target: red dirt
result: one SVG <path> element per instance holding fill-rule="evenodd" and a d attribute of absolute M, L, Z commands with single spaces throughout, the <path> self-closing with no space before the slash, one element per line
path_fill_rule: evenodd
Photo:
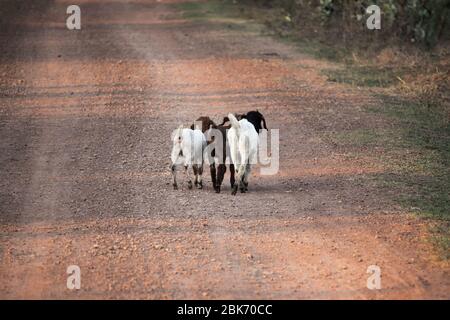
<path fill-rule="evenodd" d="M 81 298 L 167 299 L 270 298 L 284 299 L 313 298 L 325 299 L 450 298 L 449 267 L 435 259 L 433 249 L 428 242 L 425 222 L 402 210 L 373 185 L 362 182 L 366 177 L 384 170 L 375 153 L 356 160 L 347 156 L 321 138 L 330 129 L 369 125 L 376 126 L 382 121 L 361 111 L 363 106 L 378 102 L 366 92 L 327 82 L 319 73 L 324 63 L 299 53 L 288 45 L 243 29 L 233 29 L 212 20 L 200 22 L 184 20 L 170 1 L 117 1 L 102 5 L 102 1 L 78 1 L 82 8 L 82 31 L 70 31 L 65 28 L 65 11 L 70 1 L 34 1 L 33 8 L 20 8 L 24 15 L 10 18 L 10 28 L 1 32 L 0 133 L 0 298 L 76 299 Z M 270 128 L 280 128 L 280 173 L 273 176 L 261 176 L 256 169 L 250 180 L 250 193 L 233 197 L 227 182 L 221 194 L 215 194 L 206 173 L 205 190 L 172 190 L 169 166 L 170 132 L 181 123 L 188 124 L 200 115 L 209 115 L 218 121 L 229 112 L 245 112 L 256 108 L 264 114 Z M 374 264 L 382 269 L 382 290 L 366 289 L 367 267 Z M 66 267 L 73 264 L 81 267 L 81 290 L 66 289 Z M 277 56 L 264 54 L 277 51 Z"/>

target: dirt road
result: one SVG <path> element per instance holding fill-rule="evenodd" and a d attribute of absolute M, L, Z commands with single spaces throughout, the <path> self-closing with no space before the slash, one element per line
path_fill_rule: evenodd
<path fill-rule="evenodd" d="M 66 8 L 73 2 L 62 0 L 42 0 L 26 4 L 7 1 L 1 12 L 4 18 L 0 36 L 0 298 L 40 298 L 47 299 L 110 298 L 191 299 L 242 298 L 320 299 L 339 298 L 450 298 L 450 270 L 434 259 L 431 245 L 427 241 L 426 224 L 393 204 L 389 195 L 381 192 L 364 178 L 384 171 L 376 153 L 368 149 L 366 158 L 354 158 L 322 140 L 324 134 L 335 128 L 384 125 L 382 120 L 362 112 L 362 106 L 379 102 L 364 91 L 327 82 L 320 72 L 325 63 L 299 53 L 291 46 L 263 36 L 243 24 L 225 20 L 196 21 L 184 19 L 174 1 L 78 1 L 82 11 L 82 31 L 70 31 L 65 28 Z M 214 193 L 207 173 L 204 190 L 172 190 L 169 166 L 170 132 L 180 124 L 188 124 L 200 115 L 209 115 L 218 122 L 227 112 L 245 112 L 256 108 L 266 116 L 269 128 L 280 128 L 280 171 L 275 176 L 262 176 L 257 168 L 250 179 L 250 192 L 232 197 L 228 181 L 220 194 Z M 369 265 L 379 265 L 382 273 L 382 290 L 369 290 L 366 286 Z M 81 290 L 69 290 L 66 286 L 68 265 L 78 265 L 81 270 Z"/>

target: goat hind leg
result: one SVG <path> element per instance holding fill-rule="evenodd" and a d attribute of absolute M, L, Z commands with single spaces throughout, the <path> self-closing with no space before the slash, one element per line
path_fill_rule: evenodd
<path fill-rule="evenodd" d="M 216 176 L 216 168 L 215 163 L 211 163 L 210 166 L 210 171 L 213 187 L 217 193 L 216 185 L 217 183 Z"/>
<path fill-rule="evenodd" d="M 198 167 L 195 163 L 192 167 L 194 175 L 194 184 L 197 188 L 198 184 Z"/>
<path fill-rule="evenodd" d="M 193 188 L 193 186 L 190 173 L 190 168 L 193 166 L 189 164 L 185 164 L 185 173 L 187 177 L 188 183 L 188 188 L 191 189 Z"/>
<path fill-rule="evenodd" d="M 251 166 L 252 165 L 248 164 L 247 163 L 245 173 L 243 179 L 244 190 L 247 191 L 248 191 L 248 180 L 251 170 Z"/>
<path fill-rule="evenodd" d="M 246 173 L 247 166 L 244 164 L 242 164 L 239 169 L 240 175 L 238 178 L 239 184 L 239 188 L 241 193 L 245 193 L 246 191 L 246 185 L 247 171 Z"/>
<path fill-rule="evenodd" d="M 223 181 L 226 170 L 226 165 L 224 164 L 219 164 L 218 167 L 218 174 L 216 184 L 216 192 L 219 193 L 220 193 L 221 185 Z"/>
<path fill-rule="evenodd" d="M 237 193 L 238 187 L 240 188 L 241 192 L 246 192 L 242 190 L 244 190 L 243 183 L 243 176 L 245 173 L 245 165 L 239 165 L 235 167 L 239 168 L 236 171 L 236 176 L 235 174 L 236 180 L 237 181 L 234 185 L 232 193 L 234 195 Z"/>
<path fill-rule="evenodd" d="M 174 190 L 177 190 L 178 188 L 176 177 L 176 167 L 177 166 L 173 165 L 171 166 L 171 170 L 173 178 L 173 186 Z"/>
<path fill-rule="evenodd" d="M 235 165 L 235 175 L 234 175 L 237 180 L 232 187 L 232 195 L 236 195 L 238 188 L 238 183 L 240 180 L 240 178 L 239 165 Z"/>
<path fill-rule="evenodd" d="M 230 182 L 231 188 L 234 188 L 235 182 L 235 168 L 234 164 L 231 163 L 229 169 L 230 167 Z"/>
<path fill-rule="evenodd" d="M 198 165 L 197 170 L 197 175 L 198 173 L 197 180 L 198 183 L 197 188 L 199 189 L 203 189 L 202 177 L 203 169 L 203 165 Z"/>

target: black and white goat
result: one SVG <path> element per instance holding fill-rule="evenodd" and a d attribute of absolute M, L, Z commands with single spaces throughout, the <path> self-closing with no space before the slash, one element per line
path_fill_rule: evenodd
<path fill-rule="evenodd" d="M 171 156 L 172 165 L 171 169 L 173 177 L 173 185 L 174 189 L 178 189 L 178 186 L 176 176 L 177 166 L 182 165 L 184 166 L 188 181 L 189 190 L 193 188 L 190 170 L 192 169 L 195 176 L 194 184 L 201 190 L 203 187 L 202 181 L 203 165 L 203 153 L 206 146 L 206 140 L 204 135 L 201 130 L 196 129 L 194 130 L 180 126 L 173 134 L 173 144 Z"/>
<path fill-rule="evenodd" d="M 255 111 L 251 111 L 246 114 L 237 114 L 235 115 L 238 120 L 245 119 L 246 119 L 251 123 L 252 123 L 254 127 L 258 134 L 259 134 L 262 129 L 268 130 L 267 128 L 265 119 L 263 115 L 257 110 Z M 223 126 L 226 122 L 230 121 L 228 117 L 224 117 L 222 124 L 219 125 Z"/>
<path fill-rule="evenodd" d="M 228 142 L 230 146 L 230 152 L 231 158 L 236 170 L 236 182 L 232 190 L 232 194 L 235 195 L 239 186 L 241 192 L 246 192 L 248 189 L 248 178 L 251 171 L 251 166 L 257 163 L 257 157 L 259 136 L 253 124 L 246 119 L 245 118 L 238 121 L 234 115 L 230 113 L 228 116 L 231 126 L 227 133 Z"/>

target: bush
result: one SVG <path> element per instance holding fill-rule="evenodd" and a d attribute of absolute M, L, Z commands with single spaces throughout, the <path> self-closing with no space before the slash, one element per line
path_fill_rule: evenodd
<path fill-rule="evenodd" d="M 240 3 L 253 4 L 274 8 L 281 8 L 294 18 L 306 13 L 310 15 L 317 15 L 318 21 L 322 21 L 322 25 L 329 28 L 338 28 L 344 37 L 348 34 L 353 34 L 359 30 L 365 30 L 360 26 L 365 23 L 367 14 L 364 9 L 373 4 L 379 5 L 382 13 L 382 29 L 381 33 L 388 37 L 395 35 L 399 38 L 432 47 L 441 39 L 448 36 L 448 31 L 450 27 L 450 1 L 445 0 L 324 0 L 241 0 Z"/>

